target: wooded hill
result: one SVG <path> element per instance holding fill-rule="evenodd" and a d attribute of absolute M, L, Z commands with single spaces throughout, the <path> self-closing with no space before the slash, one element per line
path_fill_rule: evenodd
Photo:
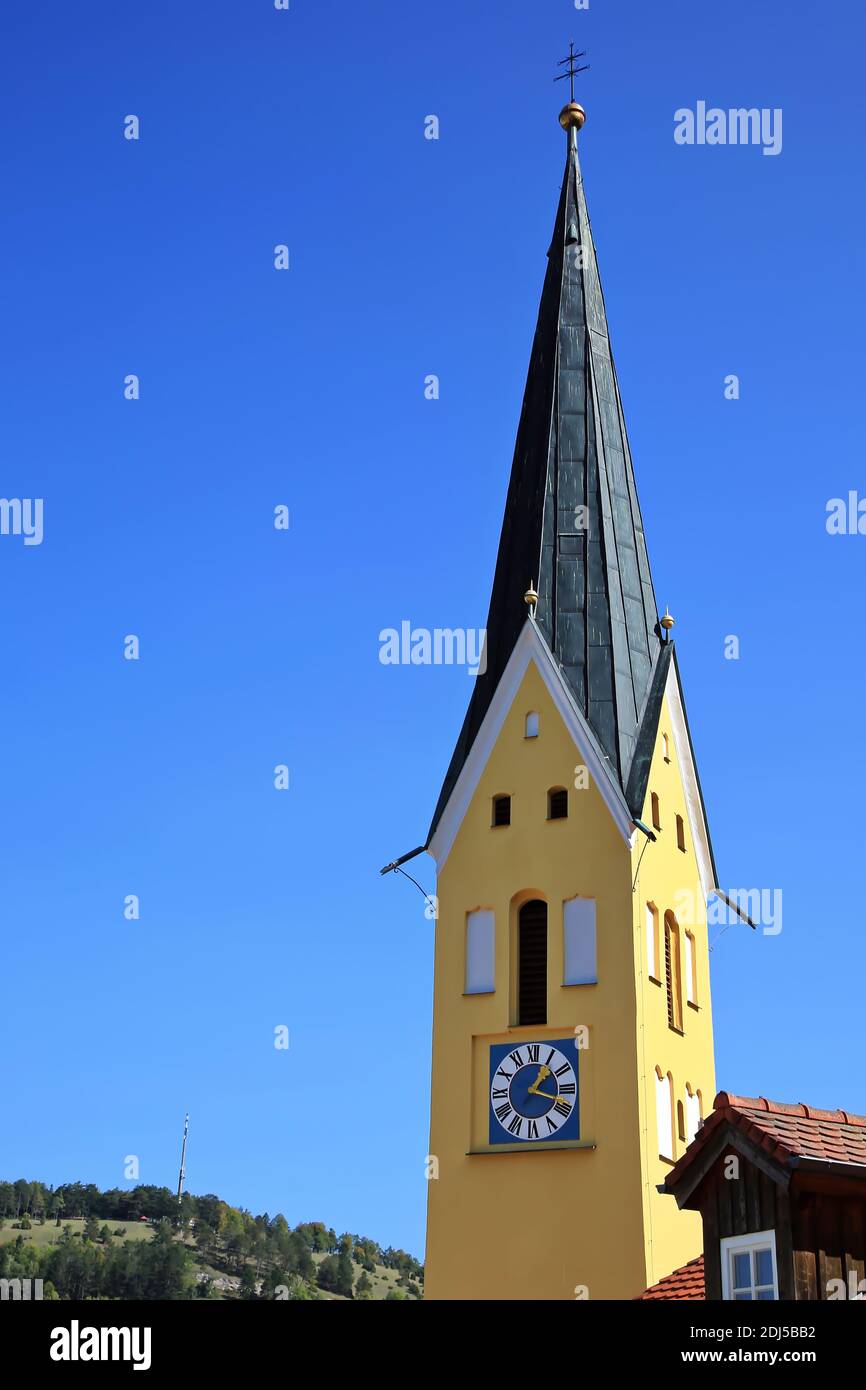
<path fill-rule="evenodd" d="M 51 1189 L 40 1182 L 0 1182 L 0 1279 L 42 1279 L 44 1298 L 129 1300 L 216 1298 L 257 1300 L 382 1299 L 397 1301 L 422 1297 L 424 1267 L 405 1251 L 382 1247 L 370 1238 L 336 1231 L 317 1221 L 292 1227 L 281 1214 L 252 1216 L 211 1194 L 201 1197 L 184 1193 L 179 1209 L 176 1195 L 166 1188 L 149 1186 L 101 1191 L 94 1184 L 70 1183 Z"/>

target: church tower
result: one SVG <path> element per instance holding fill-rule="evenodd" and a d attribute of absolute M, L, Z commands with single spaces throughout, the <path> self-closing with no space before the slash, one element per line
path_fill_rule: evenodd
<path fill-rule="evenodd" d="M 667 610 L 659 617 L 578 156 L 584 112 L 573 100 L 559 116 L 567 138 L 566 164 L 523 403 L 492 590 L 486 654 L 434 815 L 427 846 L 438 867 L 426 1292 L 431 1299 L 628 1299 L 701 1252 L 701 1220 L 658 1192 L 658 1186 L 695 1132 L 715 1093 L 706 906 L 716 875 Z"/>

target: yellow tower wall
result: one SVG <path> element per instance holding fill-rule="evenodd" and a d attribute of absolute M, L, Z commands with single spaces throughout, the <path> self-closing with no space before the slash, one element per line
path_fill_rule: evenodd
<path fill-rule="evenodd" d="M 682 775 L 687 750 L 678 744 L 669 696 L 663 704 L 641 820 L 652 826 L 652 793 L 658 796 L 661 828 L 652 844 L 639 832 L 633 849 L 635 977 L 638 982 L 637 1042 L 641 1073 L 639 1089 L 648 1283 L 655 1282 L 702 1252 L 702 1231 L 699 1213 L 680 1211 L 671 1197 L 656 1190 L 673 1164 L 660 1158 L 657 1132 L 655 1083 L 656 1067 L 673 1080 L 673 1159 L 680 1158 L 687 1144 L 678 1133 L 676 1100 L 684 1102 L 687 1083 L 699 1098 L 703 1116 L 709 1113 L 715 1093 L 715 1075 L 707 929 L 706 899 L 700 880 Z M 664 915 L 673 911 L 680 933 L 683 1025 L 681 1033 L 669 1027 L 664 967 Z M 659 964 L 654 981 L 649 975 L 646 936 L 646 905 L 655 904 L 659 919 Z M 695 1005 L 687 1003 L 685 936 L 687 930 L 694 937 Z M 682 818 L 685 850 L 678 848 L 676 815 Z"/>
<path fill-rule="evenodd" d="M 712 1041 L 704 916 L 698 969 L 699 1013 L 689 1009 L 683 1037 L 668 1028 L 664 988 L 647 979 L 643 904 L 648 895 L 665 911 L 685 881 L 697 883 L 697 867 L 690 841 L 684 855 L 666 825 L 656 844 L 646 845 L 634 893 L 632 886 L 645 838 L 639 832 L 631 849 L 595 784 L 577 790 L 574 780 L 581 756 L 535 664 L 529 663 L 439 877 L 436 933 L 430 1154 L 435 1175 L 429 1182 L 426 1297 L 433 1299 L 604 1299 L 632 1297 L 665 1272 L 700 1252 L 700 1221 L 654 1191 L 666 1168 L 657 1152 L 654 1066 L 672 1070 L 677 1086 L 701 1086 L 705 1108 L 713 1096 Z M 588 1046 L 579 1052 L 580 1146 L 560 1148 L 523 1145 L 513 1152 L 490 1147 L 488 1140 L 488 1050 L 490 1043 L 570 1036 L 584 1028 Z M 535 896 L 548 902 L 548 1026 L 513 1027 L 516 923 L 519 904 Z M 576 895 L 596 900 L 598 984 L 563 987 L 563 903 Z M 495 992 L 484 995 L 465 995 L 466 915 L 479 907 L 495 912 Z M 671 824 L 685 798 L 676 762 L 666 763 L 657 749 L 650 779 Z M 547 790 L 555 786 L 569 789 L 568 819 L 547 821 Z M 491 828 L 492 798 L 507 793 L 513 798 L 511 826 Z M 539 738 L 525 739 L 525 715 L 532 710 L 540 715 Z"/>

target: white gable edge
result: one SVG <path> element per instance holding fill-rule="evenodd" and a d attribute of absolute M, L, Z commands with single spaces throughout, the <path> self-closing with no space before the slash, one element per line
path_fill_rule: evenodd
<path fill-rule="evenodd" d="M 696 851 L 701 886 L 705 901 L 716 889 L 715 877 L 709 836 L 685 714 L 676 666 L 672 660 L 667 676 L 665 696 L 670 713 L 675 748 L 683 782 L 692 838 Z"/>
<path fill-rule="evenodd" d="M 531 660 L 535 664 L 558 712 L 627 845 L 633 846 L 634 826 L 627 804 L 606 763 L 600 756 L 585 719 L 532 619 L 528 618 L 506 666 L 469 753 L 427 848 L 441 873 Z"/>

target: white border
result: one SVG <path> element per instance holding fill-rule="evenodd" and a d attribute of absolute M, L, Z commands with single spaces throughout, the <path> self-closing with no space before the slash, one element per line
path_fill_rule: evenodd
<path fill-rule="evenodd" d="M 776 1252 L 775 1229 L 738 1236 L 720 1238 L 720 1245 L 723 1301 L 732 1301 L 733 1297 L 730 1279 L 730 1253 L 737 1251 L 742 1251 L 759 1245 L 763 1247 L 770 1246 L 773 1270 L 773 1285 L 775 1300 L 779 1300 L 778 1272 Z"/>
<path fill-rule="evenodd" d="M 678 765 L 681 771 L 690 826 L 697 859 L 702 891 L 705 901 L 716 889 L 708 832 L 703 812 L 701 797 L 695 764 L 693 759 L 677 671 L 672 658 L 666 682 L 665 697 L 668 703 Z"/>
<path fill-rule="evenodd" d="M 436 862 L 438 873 L 442 870 L 530 662 L 534 663 L 594 782 L 602 796 L 627 846 L 633 847 L 635 830 L 631 814 L 620 787 L 614 780 L 606 760 L 601 756 L 589 727 L 533 619 L 529 616 L 517 641 L 468 755 L 427 849 Z"/>

